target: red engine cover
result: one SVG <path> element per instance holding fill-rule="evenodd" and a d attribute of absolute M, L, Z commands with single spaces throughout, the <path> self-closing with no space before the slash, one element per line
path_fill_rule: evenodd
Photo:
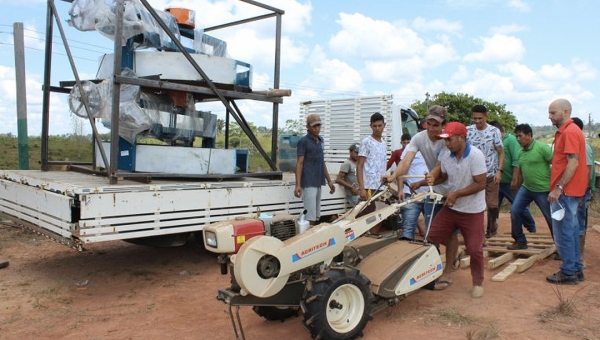
<path fill-rule="evenodd" d="M 242 244 L 253 237 L 265 234 L 265 230 L 263 221 L 259 219 L 248 218 L 246 219 L 241 219 L 232 221 L 233 228 L 234 234 L 233 236 L 235 241 L 235 252 L 237 253 Z"/>

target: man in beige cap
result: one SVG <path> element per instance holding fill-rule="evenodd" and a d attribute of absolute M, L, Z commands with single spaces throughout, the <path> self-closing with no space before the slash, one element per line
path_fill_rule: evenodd
<path fill-rule="evenodd" d="M 305 218 L 309 221 L 311 225 L 315 225 L 320 217 L 321 193 L 321 186 L 325 185 L 326 180 L 332 194 L 335 188 L 327 170 L 324 160 L 324 139 L 319 135 L 322 125 L 321 120 L 318 114 L 309 114 L 306 119 L 307 134 L 298 141 L 297 148 L 297 160 L 295 173 L 296 183 L 294 193 L 295 197 L 302 197 L 305 211 L 307 211 Z"/>

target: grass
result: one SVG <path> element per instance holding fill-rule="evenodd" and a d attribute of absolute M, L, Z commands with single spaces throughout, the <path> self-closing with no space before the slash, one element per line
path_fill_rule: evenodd
<path fill-rule="evenodd" d="M 73 301 L 73 297 L 63 292 L 63 285 L 56 285 L 37 292 L 33 294 L 33 307 L 40 310 L 44 310 L 49 309 L 52 303 L 57 303 L 65 305 L 70 305 Z"/>
<path fill-rule="evenodd" d="M 488 340 L 501 338 L 496 322 L 490 322 L 486 323 L 482 320 L 476 317 L 467 314 L 463 314 L 459 309 L 455 308 L 440 310 L 437 320 L 440 322 L 462 326 L 468 326 L 470 327 L 465 334 L 467 340 Z"/>
<path fill-rule="evenodd" d="M 477 318 L 469 315 L 462 314 L 458 309 L 454 308 L 449 308 L 451 309 L 446 309 L 442 310 L 439 314 L 440 318 L 444 321 L 449 322 L 460 325 L 468 325 L 477 322 Z"/>
<path fill-rule="evenodd" d="M 574 299 L 565 297 L 561 288 L 562 287 L 550 285 L 558 300 L 558 304 L 547 309 L 540 313 L 540 317 L 542 322 L 550 322 L 554 320 L 559 317 L 573 317 L 577 315 L 577 310 L 576 305 Z"/>
<path fill-rule="evenodd" d="M 48 144 L 48 157 L 50 161 L 62 161 L 85 162 L 91 163 L 92 159 L 92 142 L 91 137 L 83 136 L 50 136 Z M 19 147 L 17 137 L 10 135 L 0 135 L 0 169 L 19 169 Z M 249 152 L 249 172 L 270 171 L 270 168 L 264 159 L 250 142 L 244 138 L 240 138 L 239 145 L 239 149 L 247 149 Z M 28 143 L 28 161 L 30 170 L 39 170 L 41 159 L 41 137 L 30 137 Z M 270 133 L 257 133 L 257 138 L 269 156 L 271 150 Z M 221 133 L 217 138 L 216 144 L 218 148 L 222 148 L 224 144 L 224 137 Z M 200 146 L 199 137 L 195 143 L 194 141 L 194 146 Z M 144 143 L 150 143 L 146 139 Z"/>
<path fill-rule="evenodd" d="M 466 332 L 466 338 L 469 340 L 489 340 L 496 339 L 500 338 L 500 333 L 496 324 L 494 323 L 489 325 L 482 328 L 476 329 L 471 329 Z"/>
<path fill-rule="evenodd" d="M 79 136 L 50 136 L 48 143 L 48 158 L 52 161 L 68 161 L 91 162 L 92 158 L 92 143 L 90 138 Z M 0 135 L 0 169 L 19 169 L 19 150 L 17 137 L 12 136 Z M 29 170 L 40 170 L 41 154 L 41 137 L 30 137 L 28 144 L 29 158 L 28 156 Z"/>

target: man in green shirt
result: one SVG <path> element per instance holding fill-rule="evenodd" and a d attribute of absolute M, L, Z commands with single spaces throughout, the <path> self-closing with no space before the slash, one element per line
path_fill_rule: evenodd
<path fill-rule="evenodd" d="M 500 207 L 504 198 L 506 198 L 512 206 L 515 196 L 518 189 L 518 178 L 514 174 L 519 171 L 518 162 L 518 155 L 521 149 L 521 148 L 515 136 L 510 133 L 506 133 L 501 123 L 497 121 L 492 121 L 488 123 L 494 126 L 500 130 L 504 152 L 504 165 L 501 171 L 502 173 L 499 187 L 498 200 L 498 206 Z M 527 206 L 522 215 L 523 224 L 529 232 L 536 232 L 536 227 L 535 222 Z"/>
<path fill-rule="evenodd" d="M 522 230 L 524 209 L 534 200 L 541 211 L 548 225 L 550 231 L 552 234 L 552 225 L 550 207 L 548 199 L 550 188 L 550 166 L 552 159 L 552 151 L 550 147 L 542 142 L 534 140 L 531 127 L 527 124 L 520 124 L 515 129 L 515 135 L 522 148 L 518 156 L 518 169 L 515 173 L 516 178 L 516 182 L 520 187 L 517 193 L 511 208 L 511 235 L 515 242 L 507 247 L 510 250 L 527 249 L 527 240 Z"/>

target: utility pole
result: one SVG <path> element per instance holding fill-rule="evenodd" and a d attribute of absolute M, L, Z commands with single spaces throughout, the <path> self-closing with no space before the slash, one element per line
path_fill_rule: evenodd
<path fill-rule="evenodd" d="M 429 107 L 429 101 L 430 95 L 427 91 L 425 95 L 426 97 L 426 111 L 428 111 Z"/>
<path fill-rule="evenodd" d="M 15 65 L 16 87 L 17 120 L 18 136 L 19 169 L 24 170 L 28 170 L 29 168 L 27 118 L 26 84 L 25 62 L 23 24 L 20 22 L 13 23 L 14 45 Z"/>

